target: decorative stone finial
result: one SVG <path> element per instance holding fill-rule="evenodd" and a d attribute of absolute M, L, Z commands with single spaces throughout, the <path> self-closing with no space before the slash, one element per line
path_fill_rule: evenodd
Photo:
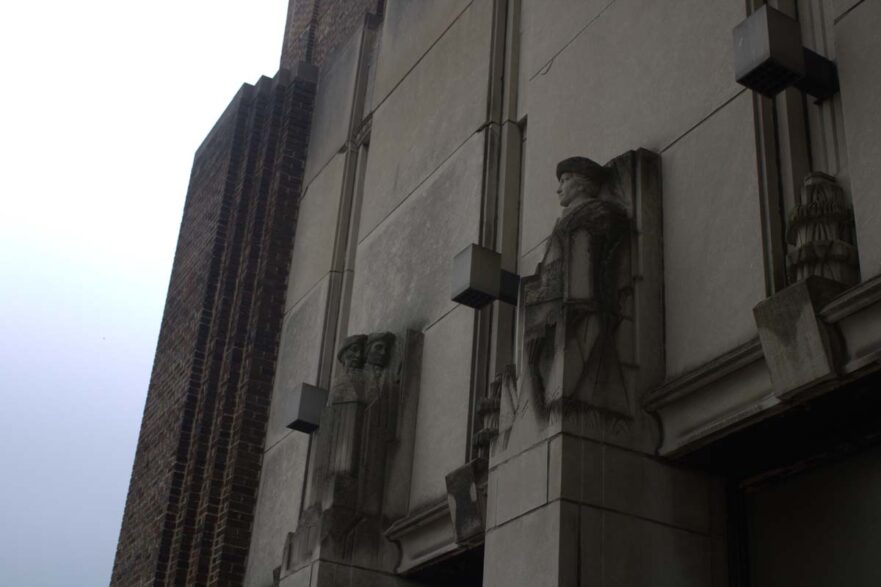
<path fill-rule="evenodd" d="M 787 270 L 791 282 L 801 281 L 809 276 L 821 276 L 849 286 L 859 282 L 858 256 L 853 237 L 853 214 L 847 203 L 844 193 L 833 177 L 824 173 L 814 172 L 806 176 L 802 188 L 802 203 L 794 208 L 789 218 L 787 241 L 796 248 L 787 255 Z"/>

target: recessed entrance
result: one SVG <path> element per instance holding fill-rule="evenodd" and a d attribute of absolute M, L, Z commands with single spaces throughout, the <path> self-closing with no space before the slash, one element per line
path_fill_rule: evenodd
<path fill-rule="evenodd" d="M 407 577 L 423 585 L 434 587 L 482 587 L 484 547 L 480 545 L 467 551 L 424 568 Z"/>

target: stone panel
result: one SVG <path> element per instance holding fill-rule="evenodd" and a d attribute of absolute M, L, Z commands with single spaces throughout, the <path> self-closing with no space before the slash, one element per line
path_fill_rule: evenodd
<path fill-rule="evenodd" d="M 473 310 L 461 305 L 425 332 L 424 346 L 411 484 L 410 511 L 446 498 L 445 474 L 465 463 L 470 389 L 470 371 L 474 322 Z"/>
<path fill-rule="evenodd" d="M 350 333 L 386 330 L 398 332 L 408 328 L 422 330 L 456 306 L 450 299 L 450 269 L 453 255 L 478 239 L 483 165 L 483 133 L 474 136 L 371 234 L 359 244 L 357 252 L 349 329 Z"/>
<path fill-rule="evenodd" d="M 551 440 L 549 449 L 548 500 L 565 499 L 588 504 L 601 505 L 603 501 L 603 447 L 599 443 L 567 435 L 558 435 Z"/>
<path fill-rule="evenodd" d="M 837 20 L 860 3 L 864 2 L 864 0 L 834 0 L 833 7 L 833 19 Z"/>
<path fill-rule="evenodd" d="M 309 566 L 299 570 L 299 571 L 284 578 L 279 583 L 279 587 L 311 587 L 312 583 L 313 566 Z M 271 584 L 267 584 L 266 587 L 270 587 Z"/>
<path fill-rule="evenodd" d="M 521 2 L 521 22 L 520 75 L 528 80 L 534 76 L 584 28 L 604 10 L 614 0 L 543 0 L 539 2 Z"/>
<path fill-rule="evenodd" d="M 603 547 L 601 551 L 603 559 L 603 584 L 621 587 L 705 587 L 711 584 L 711 546 L 709 538 L 640 519 L 605 511 L 603 515 Z M 588 569 L 595 563 L 598 554 L 581 551 Z"/>
<path fill-rule="evenodd" d="M 287 311 L 297 304 L 331 269 L 333 250 L 339 211 L 345 165 L 345 154 L 337 154 L 308 187 L 301 201 L 288 284 L 286 307 Z"/>
<path fill-rule="evenodd" d="M 881 36 L 877 35 L 881 27 L 881 3 L 866 1 L 856 7 L 835 26 L 835 39 L 840 79 L 850 177 L 861 272 L 864 280 L 881 273 L 881 213 L 879 204 L 878 163 L 881 158 L 881 110 L 878 106 L 878 97 L 881 92 Z"/>
<path fill-rule="evenodd" d="M 375 104 L 379 104 L 407 74 L 470 4 L 472 0 L 433 0 L 429 2 L 406 0 L 388 0 L 386 4 L 374 94 L 376 99 Z"/>
<path fill-rule="evenodd" d="M 353 111 L 355 88 L 363 28 L 362 27 L 343 45 L 321 69 L 315 102 L 308 156 L 305 172 L 305 183 L 308 185 L 322 169 L 347 142 Z"/>
<path fill-rule="evenodd" d="M 495 525 L 500 525 L 548 502 L 548 443 L 540 443 L 539 445 L 516 456 L 500 465 L 493 475 L 494 484 L 492 506 L 495 510 L 492 520 Z"/>
<path fill-rule="evenodd" d="M 292 389 L 304 382 L 313 384 L 317 383 L 323 329 L 330 279 L 326 277 L 286 315 L 281 336 L 266 443 L 267 448 L 271 447 L 283 437 L 293 432 L 285 427 L 292 408 Z"/>
<path fill-rule="evenodd" d="M 492 2 L 478 2 L 473 4 L 374 113 L 370 149 L 367 165 L 361 221 L 359 235 L 363 239 L 483 124 L 486 118 L 489 72 Z"/>
<path fill-rule="evenodd" d="M 529 103 L 528 146 L 526 150 L 521 251 L 528 251 L 548 235 L 559 212 L 556 196 L 555 164 L 572 155 L 586 155 L 602 163 L 631 149 L 642 147 L 659 152 L 742 90 L 734 81 L 731 29 L 745 17 L 744 3 L 733 1 L 684 0 L 675 2 L 658 2 L 654 0 L 617 0 L 528 84 Z"/>
<path fill-rule="evenodd" d="M 245 583 L 246 587 L 269 587 L 272 583 L 273 569 L 282 563 L 282 553 L 287 533 L 296 530 L 308 451 L 308 436 L 301 434 L 291 434 L 264 453 L 260 490 L 258 499 Z"/>
<path fill-rule="evenodd" d="M 508 587 L 512 586 L 551 587 L 577 585 L 577 578 L 568 574 L 576 569 L 577 549 L 570 553 L 578 544 L 578 505 L 557 501 L 527 514 L 488 532 L 486 538 L 486 552 L 483 583 L 485 587 Z M 561 567 L 561 559 L 569 563 Z"/>
<path fill-rule="evenodd" d="M 671 378 L 712 359 L 748 341 L 756 335 L 752 309 L 765 295 L 760 211 L 751 95 L 745 92 L 662 154 L 666 339 L 667 378 Z"/>
<path fill-rule="evenodd" d="M 604 507 L 696 532 L 708 532 L 710 528 L 710 500 L 708 480 L 702 474 L 666 464 L 648 456 L 605 446 Z"/>

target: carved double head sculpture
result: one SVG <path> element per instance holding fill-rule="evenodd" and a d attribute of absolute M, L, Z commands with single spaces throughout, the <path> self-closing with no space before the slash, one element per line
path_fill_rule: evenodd
<path fill-rule="evenodd" d="M 395 340 L 395 335 L 389 332 L 378 332 L 367 335 L 361 334 L 349 336 L 343 342 L 336 357 L 347 371 L 362 369 L 367 365 L 380 369 L 384 369 L 388 366 Z"/>

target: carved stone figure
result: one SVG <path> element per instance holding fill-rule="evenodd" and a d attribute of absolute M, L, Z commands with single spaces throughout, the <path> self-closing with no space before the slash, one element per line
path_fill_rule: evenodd
<path fill-rule="evenodd" d="M 848 286 L 859 283 L 858 255 L 853 236 L 853 214 L 846 201 L 844 193 L 833 177 L 816 171 L 806 176 L 802 188 L 802 203 L 793 209 L 788 222 L 787 241 L 796 247 L 787 257 L 787 269 L 791 281 L 800 281 L 809 276 L 818 276 L 828 278 Z"/>
<path fill-rule="evenodd" d="M 332 387 L 330 402 L 328 409 L 328 422 L 331 436 L 326 448 L 330 455 L 327 469 L 319 468 L 319 474 L 330 477 L 328 484 L 330 497 L 324 501 L 345 502 L 352 508 L 357 496 L 356 479 L 360 452 L 363 418 L 362 413 L 366 397 L 364 372 L 366 335 L 352 335 L 344 340 L 337 354 L 338 361 L 343 366 L 343 370 L 338 372 Z"/>
<path fill-rule="evenodd" d="M 337 358 L 347 371 L 363 368 L 365 361 L 365 344 L 367 340 L 367 336 L 362 334 L 347 337 L 343 342 L 337 354 Z"/>
<path fill-rule="evenodd" d="M 630 226 L 626 207 L 607 186 L 612 171 L 587 158 L 573 157 L 560 162 L 555 170 L 559 185 L 557 193 L 563 211 L 548 240 L 543 258 L 534 275 L 524 281 L 525 356 L 536 402 L 547 410 L 559 410 L 572 403 L 619 418 L 631 418 L 632 409 L 617 353 L 616 332 L 621 321 L 621 301 L 628 293 L 630 276 L 621 274 L 629 251 Z"/>
<path fill-rule="evenodd" d="M 363 543 L 361 552 L 374 552 L 381 560 L 388 556 L 387 550 L 393 547 L 381 537 L 383 494 L 389 447 L 395 437 L 399 397 L 399 382 L 395 373 L 389 373 L 396 336 L 388 331 L 368 335 L 360 334 L 347 337 L 340 345 L 337 356 L 341 369 L 336 370 L 328 405 L 322 418 L 322 428 L 318 433 L 311 505 L 302 513 L 298 530 L 289 537 L 285 567 L 292 568 L 302 563 L 320 542 L 329 556 L 338 549 L 350 548 L 353 543 Z"/>
<path fill-rule="evenodd" d="M 374 367 L 382 369 L 388 366 L 395 337 L 392 333 L 387 332 L 371 333 L 366 340 L 366 362 Z"/>

